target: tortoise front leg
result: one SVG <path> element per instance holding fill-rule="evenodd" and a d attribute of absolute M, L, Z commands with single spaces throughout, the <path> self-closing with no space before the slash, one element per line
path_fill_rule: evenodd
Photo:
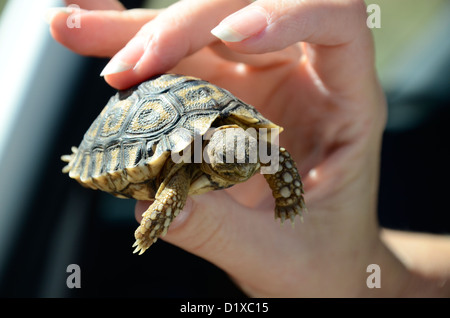
<path fill-rule="evenodd" d="M 273 174 L 263 174 L 272 190 L 272 192 L 276 202 L 275 213 L 275 218 L 280 218 L 282 224 L 287 217 L 291 220 L 292 226 L 296 215 L 299 215 L 302 220 L 302 211 L 306 211 L 303 195 L 303 187 L 302 182 L 294 161 L 290 155 L 284 148 L 279 148 L 279 168 L 277 172 Z"/>
<path fill-rule="evenodd" d="M 132 247 L 136 247 L 133 253 L 139 252 L 139 256 L 154 243 L 160 236 L 164 236 L 173 220 L 183 208 L 185 204 L 189 189 L 191 177 L 186 165 L 178 169 L 175 173 L 169 173 L 169 179 L 164 181 L 161 185 L 158 191 L 154 201 L 144 213 L 140 225 L 135 232 L 136 241 Z"/>

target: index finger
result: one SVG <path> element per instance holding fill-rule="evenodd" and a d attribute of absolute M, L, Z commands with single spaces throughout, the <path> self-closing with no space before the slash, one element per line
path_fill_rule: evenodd
<path fill-rule="evenodd" d="M 209 32 L 221 19 L 248 4 L 248 0 L 233 1 L 225 0 L 198 0 L 196 1 L 179 1 L 165 10 L 154 19 L 145 25 L 127 45 L 113 57 L 102 73 L 108 83 L 112 86 L 121 89 L 129 87 L 150 77 L 155 74 L 169 70 L 185 57 L 218 40 Z"/>

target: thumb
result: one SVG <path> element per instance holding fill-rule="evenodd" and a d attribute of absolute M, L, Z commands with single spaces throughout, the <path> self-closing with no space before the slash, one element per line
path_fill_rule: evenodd
<path fill-rule="evenodd" d="M 225 191 L 213 191 L 206 194 L 189 197 L 184 208 L 172 223 L 167 234 L 163 239 L 168 242 L 207 260 L 221 268 L 240 281 L 247 279 L 262 279 L 262 277 L 252 277 L 263 274 L 255 272 L 255 264 L 263 264 L 268 262 L 267 257 L 268 251 L 279 250 L 282 245 L 279 231 L 285 230 L 292 233 L 290 227 L 281 227 L 274 221 L 273 209 L 261 210 L 247 208 L 239 204 Z M 136 216 L 139 221 L 141 215 L 150 203 L 140 200 L 136 206 Z"/>

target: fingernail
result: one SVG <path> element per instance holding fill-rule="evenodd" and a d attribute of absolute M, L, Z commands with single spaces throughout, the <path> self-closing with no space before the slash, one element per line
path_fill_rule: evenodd
<path fill-rule="evenodd" d="M 256 6 L 250 6 L 234 13 L 226 18 L 217 26 L 211 31 L 212 34 L 222 40 L 228 42 L 239 42 L 248 38 L 260 32 L 266 28 L 268 23 L 267 20 L 267 13 L 262 7 Z"/>
<path fill-rule="evenodd" d="M 115 74 L 130 70 L 134 68 L 142 56 L 144 52 L 147 41 L 144 37 L 139 36 L 134 38 L 121 50 L 113 57 L 105 67 L 100 74 L 101 77 L 108 75 Z"/>
<path fill-rule="evenodd" d="M 105 67 L 100 74 L 101 77 L 108 75 L 119 73 L 132 69 L 133 69 L 134 65 L 133 64 L 129 64 L 118 59 L 114 58 L 110 60 L 110 61 Z"/>

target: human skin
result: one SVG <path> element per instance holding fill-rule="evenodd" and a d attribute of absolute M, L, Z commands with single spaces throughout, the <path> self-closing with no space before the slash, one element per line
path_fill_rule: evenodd
<path fill-rule="evenodd" d="M 450 241 L 449 237 L 400 232 L 381 229 L 377 221 L 377 195 L 382 134 L 386 120 L 386 102 L 374 67 L 374 46 L 370 30 L 366 25 L 366 10 L 363 0 L 324 1 L 268 1 L 208 0 L 182 1 L 164 10 L 125 10 L 118 1 L 71 1 L 85 10 L 78 12 L 82 28 L 67 28 L 66 21 L 74 12 L 55 10 L 48 17 L 53 38 L 79 54 L 113 58 L 103 74 L 107 83 L 118 89 L 128 88 L 158 73 L 169 72 L 193 75 L 225 88 L 243 100 L 255 106 L 266 117 L 285 128 L 279 141 L 296 160 L 299 171 L 303 178 L 307 209 L 303 224 L 297 220 L 295 227 L 280 226 L 273 221 L 274 200 L 262 175 L 228 189 L 189 198 L 185 208 L 174 221 L 164 240 L 206 259 L 226 271 L 243 291 L 255 297 L 351 297 L 450 296 Z M 222 41 L 209 32 L 228 16 L 244 7 L 248 15 L 223 22 L 234 30 L 240 39 L 234 42 Z M 381 270 L 382 288 L 369 289 L 365 281 L 369 275 L 366 270 L 370 264 L 378 264 Z M 150 203 L 141 201 L 136 206 L 137 221 Z"/>

